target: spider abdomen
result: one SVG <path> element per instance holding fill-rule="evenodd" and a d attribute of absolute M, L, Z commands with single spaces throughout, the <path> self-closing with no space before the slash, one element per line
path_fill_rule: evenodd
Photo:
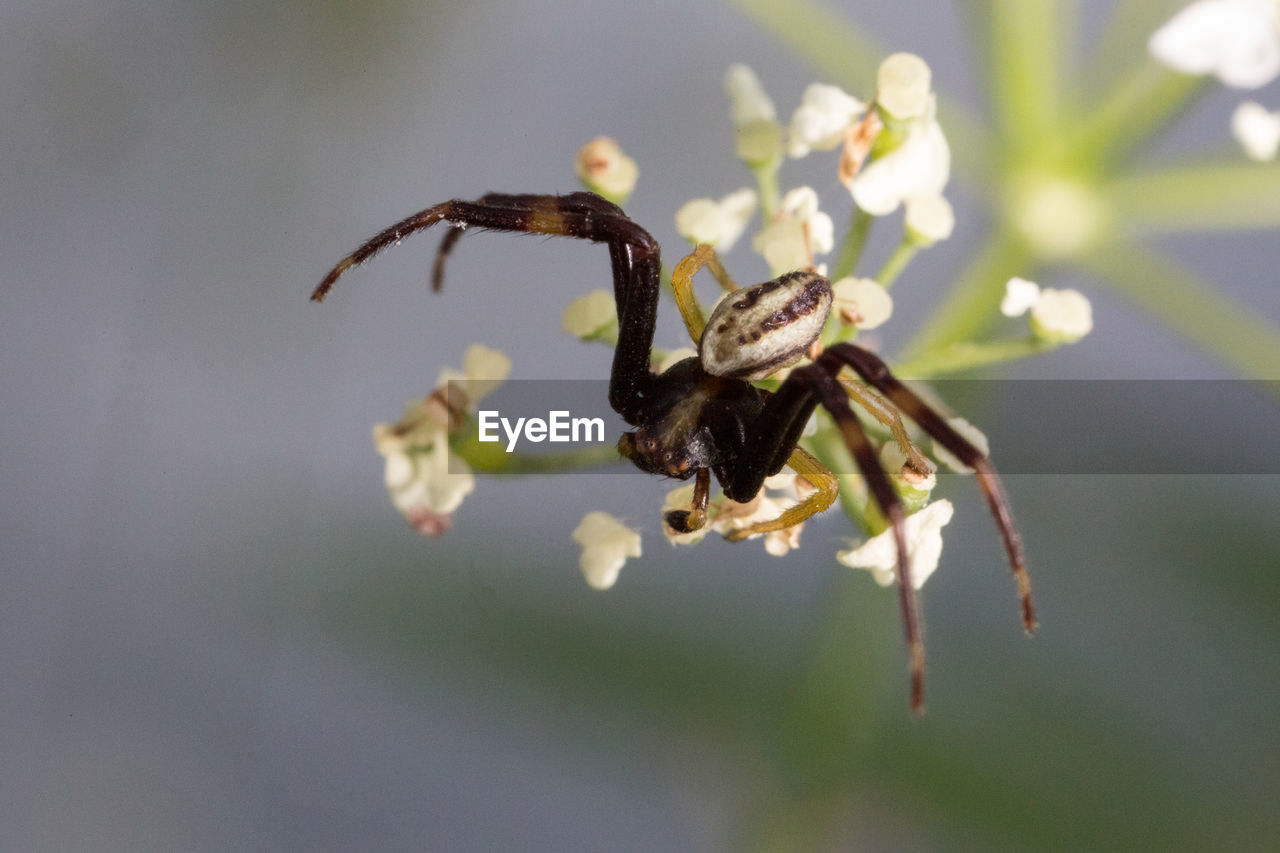
<path fill-rule="evenodd" d="M 800 360 L 821 333 L 832 306 L 832 287 L 825 277 L 813 272 L 797 271 L 729 294 L 718 303 L 709 320 L 699 345 L 699 353 L 703 368 L 712 375 L 752 380 L 761 379 Z"/>

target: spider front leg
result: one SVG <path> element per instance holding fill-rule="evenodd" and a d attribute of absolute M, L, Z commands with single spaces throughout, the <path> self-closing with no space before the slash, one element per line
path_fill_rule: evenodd
<path fill-rule="evenodd" d="M 490 194 L 474 202 L 453 200 L 429 207 L 379 232 L 342 260 L 323 278 L 310 297 L 321 302 L 338 279 L 358 265 L 406 237 L 444 221 L 454 225 L 441 244 L 443 254 L 433 270 L 433 283 L 438 284 L 443 274 L 443 260 L 456 244 L 462 229 L 469 227 L 572 237 L 609 245 L 618 318 L 622 333 L 615 351 L 610 384 L 610 405 L 632 424 L 642 415 L 646 393 L 653 383 L 649 368 L 660 285 L 660 249 L 652 235 L 627 217 L 619 207 L 594 194 L 583 192 L 562 196 Z"/>

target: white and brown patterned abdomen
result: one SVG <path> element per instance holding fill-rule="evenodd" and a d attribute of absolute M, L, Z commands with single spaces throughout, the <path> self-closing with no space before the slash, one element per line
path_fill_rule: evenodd
<path fill-rule="evenodd" d="M 776 279 L 730 293 L 718 303 L 709 320 L 700 342 L 699 353 L 703 368 L 712 375 L 752 380 L 761 379 L 800 360 L 821 333 L 832 306 L 832 291 L 829 281 L 818 273 L 798 271 L 783 275 Z"/>

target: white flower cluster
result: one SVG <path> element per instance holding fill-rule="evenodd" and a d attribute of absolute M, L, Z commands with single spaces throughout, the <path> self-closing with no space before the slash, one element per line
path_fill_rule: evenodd
<path fill-rule="evenodd" d="M 450 447 L 449 436 L 456 431 L 477 402 L 496 388 L 510 373 L 511 360 L 502 353 L 476 344 L 467 349 L 462 372 L 447 367 L 440 372 L 436 390 L 428 397 L 410 402 L 400 420 L 396 424 L 378 423 L 373 430 L 374 446 L 385 459 L 385 481 L 393 503 L 416 530 L 431 536 L 441 535 L 451 526 L 453 513 L 475 487 L 475 479 L 468 466 Z"/>
<path fill-rule="evenodd" d="M 1032 333 L 1039 339 L 1049 343 L 1074 343 L 1086 336 L 1093 329 L 1091 303 L 1082 293 L 1073 289 L 1040 288 L 1036 283 L 1015 276 L 1009 280 L 1001 307 L 1002 314 L 1009 317 L 1018 317 L 1030 311 L 1030 325 Z"/>
<path fill-rule="evenodd" d="M 1148 44 L 1149 51 L 1160 62 L 1173 70 L 1192 75 L 1214 74 L 1224 85 L 1244 89 L 1260 88 L 1280 76 L 1280 0 L 1197 0 L 1184 8 L 1152 35 Z M 1248 156 L 1256 160 L 1273 160 L 1280 145 L 1280 112 L 1269 112 L 1259 104 L 1250 102 L 1241 105 L 1232 117 L 1232 130 Z"/>

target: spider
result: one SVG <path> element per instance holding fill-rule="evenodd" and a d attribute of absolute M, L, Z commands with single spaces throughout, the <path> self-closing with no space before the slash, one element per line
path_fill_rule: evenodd
<path fill-rule="evenodd" d="M 710 246 L 700 246 L 678 264 L 671 277 L 677 305 L 699 352 L 657 375 L 649 369 L 660 293 L 660 249 L 654 238 L 613 203 L 586 191 L 561 196 L 489 194 L 473 202 L 454 200 L 431 206 L 385 229 L 337 263 L 310 295 L 318 303 L 345 272 L 400 240 L 443 221 L 449 223 L 432 270 L 432 289 L 441 290 L 446 258 L 467 228 L 566 236 L 608 245 L 619 328 L 609 384 L 609 404 L 635 430 L 621 435 L 618 451 L 643 471 L 696 482 L 690 508 L 668 512 L 665 520 L 676 532 L 690 532 L 705 526 L 712 473 L 729 499 L 746 503 L 760 492 L 766 479 L 788 465 L 817 489 L 774 519 L 728 533 L 731 541 L 790 527 L 828 508 L 838 496 L 838 478 L 797 444 L 809 417 L 819 405 L 831 414 L 878 508 L 891 525 L 898 553 L 896 577 L 910 663 L 910 703 L 916 714 L 923 710 L 925 654 L 915 592 L 911 582 L 902 504 L 849 400 L 851 396 L 889 427 L 918 462 L 895 411 L 866 387 L 874 389 L 974 472 L 999 529 L 1019 592 L 1023 628 L 1032 633 L 1036 623 L 1021 542 L 1003 489 L 990 459 L 891 373 L 880 357 L 847 341 L 830 346 L 807 365 L 796 367 L 772 394 L 751 384 L 797 363 L 815 347 L 832 306 L 832 284 L 813 270 L 798 270 L 746 288 L 737 289 Z M 705 320 L 692 291 L 692 277 L 705 266 L 729 293 Z M 848 366 L 866 385 L 837 377 Z"/>

